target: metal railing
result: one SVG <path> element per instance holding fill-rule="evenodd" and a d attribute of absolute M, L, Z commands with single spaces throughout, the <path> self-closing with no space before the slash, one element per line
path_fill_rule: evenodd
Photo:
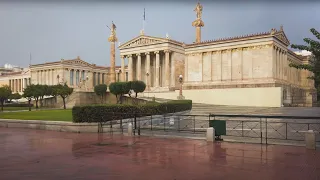
<path fill-rule="evenodd" d="M 200 115 L 189 115 L 178 113 L 161 115 L 139 114 L 128 114 L 130 113 L 120 114 L 111 113 L 105 116 L 112 117 L 108 121 L 100 123 L 101 128 L 108 127 L 111 132 L 116 132 L 127 133 L 128 123 L 132 123 L 135 135 L 146 134 L 150 133 L 155 134 L 159 133 L 161 134 L 165 133 L 174 135 L 195 136 L 204 138 L 206 131 L 209 126 L 209 121 L 214 120 L 222 120 L 226 121 L 226 135 L 221 136 L 223 139 L 232 141 L 257 143 L 266 144 L 298 144 L 304 141 L 304 133 L 312 129 L 316 134 L 316 140 L 319 145 L 320 143 L 320 117 L 288 116 L 276 116 L 254 115 L 234 115 L 220 114 Z"/>

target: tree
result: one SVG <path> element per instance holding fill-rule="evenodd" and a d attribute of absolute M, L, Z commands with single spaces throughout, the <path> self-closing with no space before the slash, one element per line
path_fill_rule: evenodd
<path fill-rule="evenodd" d="M 58 95 L 63 99 L 64 109 L 66 109 L 66 104 L 65 99 L 70 95 L 73 93 L 73 88 L 68 87 L 67 84 L 62 85 L 60 84 L 58 85 L 56 85 L 56 91 L 57 95 Z"/>
<path fill-rule="evenodd" d="M 7 85 L 3 85 L 5 86 L 0 87 L 0 99 L 1 107 L 1 111 L 3 111 L 4 102 L 10 97 L 12 93 L 11 88 Z"/>
<path fill-rule="evenodd" d="M 15 94 L 11 94 L 8 99 L 13 100 L 17 100 L 22 98 L 22 96 L 18 93 L 13 93 Z"/>
<path fill-rule="evenodd" d="M 130 84 L 127 82 L 114 82 L 109 85 L 109 89 L 111 93 L 115 95 L 117 100 L 117 103 L 122 103 L 122 97 L 124 94 L 128 94 L 128 93 L 130 89 Z"/>
<path fill-rule="evenodd" d="M 106 95 L 107 87 L 107 85 L 105 84 L 98 84 L 100 85 L 96 85 L 94 88 L 94 92 L 99 96 L 100 96 L 101 100 L 101 103 L 103 103 L 104 96 Z"/>
<path fill-rule="evenodd" d="M 29 110 L 30 112 L 31 110 L 31 101 L 34 97 L 35 85 L 32 84 L 32 85 L 27 86 L 24 90 L 23 97 L 27 99 L 28 100 Z"/>
<path fill-rule="evenodd" d="M 39 88 L 40 92 L 39 90 L 40 94 L 40 103 L 42 108 L 43 106 L 43 102 L 44 96 L 48 96 L 51 95 L 50 89 L 51 90 L 48 85 L 39 85 Z"/>
<path fill-rule="evenodd" d="M 314 81 L 315 88 L 317 89 L 317 95 L 319 100 L 320 90 L 320 42 L 316 40 L 314 40 L 310 38 L 305 38 L 302 40 L 308 45 L 300 45 L 292 44 L 291 46 L 293 49 L 306 50 L 312 53 L 312 64 L 303 64 L 297 65 L 292 63 L 288 65 L 291 67 L 295 67 L 294 68 L 307 70 L 312 72 L 313 74 L 313 76 L 307 78 L 313 79 Z M 311 30 L 310 28 L 311 33 L 319 40 L 320 40 L 320 33 L 316 30 L 313 27 Z"/>
<path fill-rule="evenodd" d="M 138 93 L 144 92 L 144 91 L 146 88 L 146 84 L 142 81 L 132 81 L 131 84 L 131 88 L 136 94 L 135 98 L 136 97 L 137 98 Z"/>
<path fill-rule="evenodd" d="M 39 107 L 38 104 L 40 96 L 41 98 L 42 92 L 42 85 L 36 84 L 38 85 L 33 85 L 33 89 L 32 87 L 33 93 L 32 92 L 33 96 L 33 97 L 36 102 L 36 109 L 40 108 Z"/>

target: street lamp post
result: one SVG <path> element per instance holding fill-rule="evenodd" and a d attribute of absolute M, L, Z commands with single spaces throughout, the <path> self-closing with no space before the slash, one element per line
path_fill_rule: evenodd
<path fill-rule="evenodd" d="M 183 76 L 181 75 L 179 75 L 179 79 L 180 87 L 179 96 L 177 98 L 178 100 L 182 100 L 185 99 L 185 98 L 182 93 L 182 88 L 183 80 Z"/>
<path fill-rule="evenodd" d="M 149 95 L 150 89 L 149 82 L 148 81 L 149 73 L 147 71 L 146 75 L 147 77 L 146 81 L 147 83 L 148 97 L 149 99 Z"/>

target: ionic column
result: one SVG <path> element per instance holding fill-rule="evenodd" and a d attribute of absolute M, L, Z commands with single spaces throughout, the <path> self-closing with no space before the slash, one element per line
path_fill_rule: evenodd
<path fill-rule="evenodd" d="M 76 87 L 77 85 L 77 78 L 76 73 L 77 75 L 77 71 L 75 68 L 73 71 L 73 86 Z"/>
<path fill-rule="evenodd" d="M 277 63 L 276 57 L 277 59 L 277 53 L 276 55 L 277 51 L 277 47 L 275 46 L 273 46 L 273 50 L 272 53 L 273 57 L 272 60 L 273 58 L 272 63 L 272 68 L 273 66 L 272 70 L 273 74 L 273 78 L 276 78 L 276 75 L 277 71 L 276 70 L 277 66 L 276 61 Z"/>
<path fill-rule="evenodd" d="M 283 80 L 283 51 L 284 50 L 280 49 L 280 79 Z"/>
<path fill-rule="evenodd" d="M 170 63 L 169 65 L 170 59 L 170 50 L 166 50 L 164 51 L 165 53 L 165 87 L 169 87 L 170 85 L 170 65 L 169 67 Z"/>
<path fill-rule="evenodd" d="M 39 82 L 39 71 L 36 72 L 37 78 L 36 79 L 38 84 Z"/>
<path fill-rule="evenodd" d="M 156 79 L 155 83 L 155 87 L 159 87 L 160 85 L 160 77 L 159 79 L 160 75 L 160 62 L 159 51 L 155 51 L 154 53 L 156 54 L 156 71 L 155 78 L 156 76 L 155 80 Z"/>
<path fill-rule="evenodd" d="M 277 79 L 280 79 L 280 65 L 281 61 L 280 56 L 280 48 L 278 48 L 277 51 L 277 77 L 276 75 Z"/>
<path fill-rule="evenodd" d="M 124 83 L 125 79 L 125 56 L 121 56 L 121 81 L 123 81 Z"/>
<path fill-rule="evenodd" d="M 52 78 L 52 85 L 55 85 L 55 80 L 54 82 L 55 78 L 54 69 L 52 69 L 51 72 L 52 76 L 51 74 Z"/>
<path fill-rule="evenodd" d="M 11 87 L 13 93 L 14 91 L 14 79 L 11 79 Z"/>
<path fill-rule="evenodd" d="M 25 78 L 21 79 L 22 81 L 22 93 L 25 87 Z"/>
<path fill-rule="evenodd" d="M 146 79 L 147 82 L 146 83 L 147 88 L 150 87 L 151 82 L 151 78 L 150 65 L 150 52 L 147 52 L 145 53 L 146 57 L 146 66 L 145 64 L 146 68 L 145 66 L 146 72 L 147 73 L 149 74 Z"/>
<path fill-rule="evenodd" d="M 127 56 L 128 60 L 128 81 L 132 81 L 133 79 L 133 68 L 132 55 L 129 55 Z"/>
<path fill-rule="evenodd" d="M 175 87 L 175 77 L 176 79 L 175 74 L 175 61 L 173 57 L 175 57 L 175 55 L 177 53 L 173 52 L 174 54 L 172 54 L 171 61 L 171 76 L 170 85 L 171 87 Z"/>
<path fill-rule="evenodd" d="M 137 80 L 141 80 L 141 54 L 136 54 L 137 58 L 137 67 L 136 65 L 137 69 Z"/>

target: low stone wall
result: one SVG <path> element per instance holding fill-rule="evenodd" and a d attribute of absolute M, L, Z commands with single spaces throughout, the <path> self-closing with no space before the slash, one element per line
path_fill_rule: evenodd
<path fill-rule="evenodd" d="M 0 119 L 0 127 L 13 128 L 26 128 L 30 129 L 47 130 L 65 132 L 86 133 L 97 133 L 98 131 L 98 123 L 74 123 L 70 122 L 50 121 L 30 120 L 25 120 L 5 119 Z M 103 132 L 109 132 L 111 128 L 107 127 L 103 127 Z"/>

